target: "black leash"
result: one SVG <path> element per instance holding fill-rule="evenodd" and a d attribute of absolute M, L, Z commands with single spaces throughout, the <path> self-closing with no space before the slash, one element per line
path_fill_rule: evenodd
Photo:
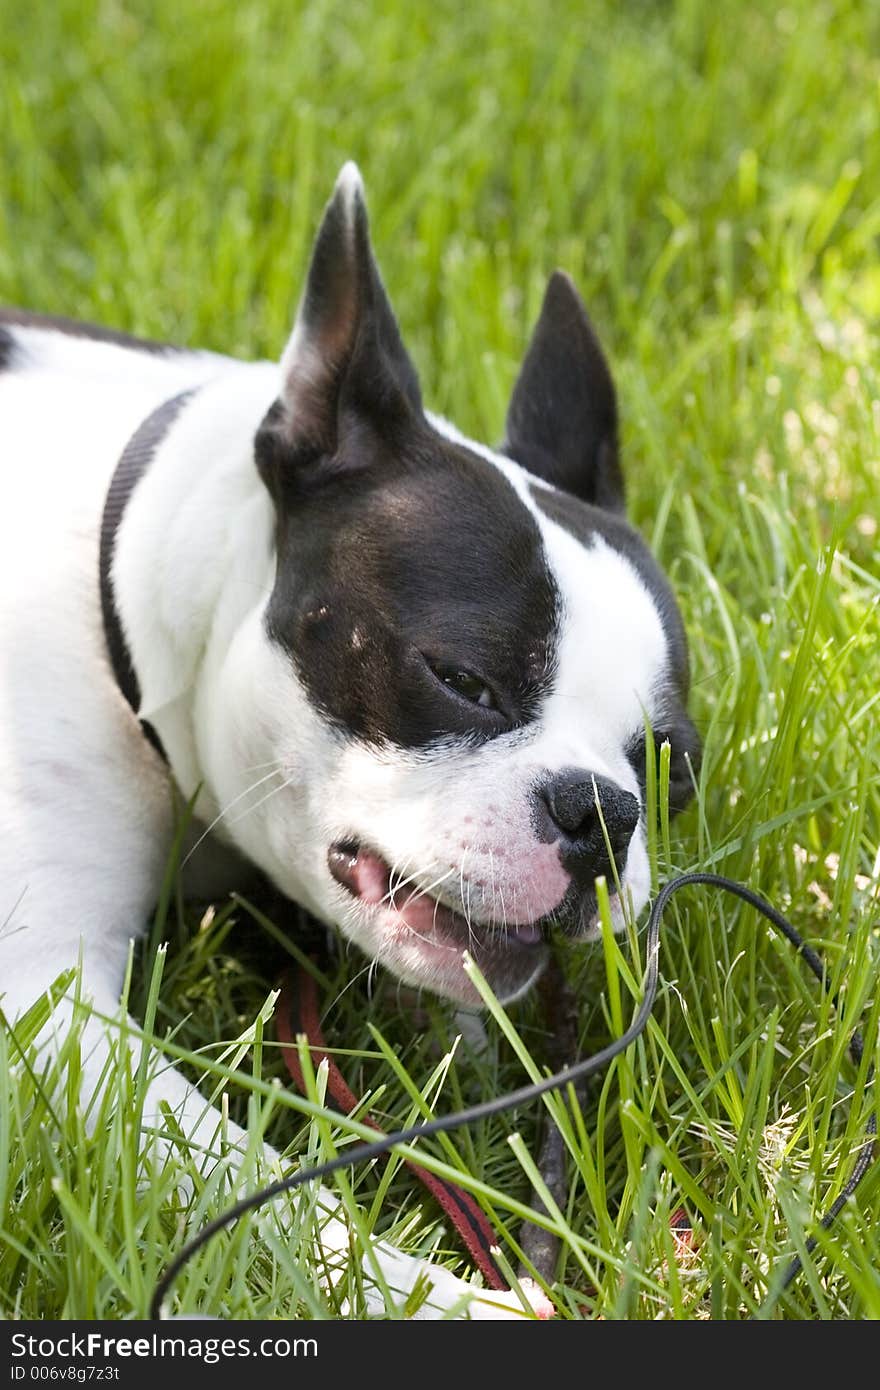
<path fill-rule="evenodd" d="M 684 887 L 702 885 L 730 892 L 756 909 L 794 946 L 828 994 L 832 993 L 822 961 L 782 914 L 756 892 L 723 876 L 706 872 L 691 872 L 669 881 L 656 897 L 647 926 L 644 996 L 632 1023 L 623 1035 L 595 1054 L 537 1082 L 457 1112 L 358 1145 L 315 1167 L 298 1171 L 242 1199 L 205 1226 L 174 1258 L 156 1285 L 150 1305 L 150 1318 L 161 1319 L 163 1302 L 178 1274 L 193 1256 L 217 1234 L 245 1214 L 306 1183 L 322 1180 L 338 1170 L 375 1159 L 395 1146 L 434 1136 L 523 1105 L 552 1090 L 558 1090 L 598 1073 L 637 1039 L 648 1022 L 656 995 L 659 971 L 659 935 L 662 916 L 673 895 Z M 821 1229 L 829 1228 L 874 1161 L 876 1145 L 876 1117 L 873 1113 L 867 1125 L 866 1138 L 844 1189 L 821 1220 Z M 801 1256 L 796 1256 L 787 1268 L 779 1286 L 780 1293 L 789 1286 L 802 1268 Z M 865 1047 L 860 1032 L 854 1032 L 848 1050 L 856 1066 L 860 1063 Z M 806 1242 L 805 1250 L 809 1254 L 818 1244 L 815 1235 Z M 867 1081 L 875 1074 L 872 1065 Z"/>

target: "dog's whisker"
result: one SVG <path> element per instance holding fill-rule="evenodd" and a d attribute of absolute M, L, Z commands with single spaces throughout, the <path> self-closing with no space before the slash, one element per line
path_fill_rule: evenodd
<path fill-rule="evenodd" d="M 464 868 L 467 857 L 473 846 L 464 845 L 460 868 L 460 887 L 464 918 L 468 934 L 468 943 L 471 950 L 475 952 L 478 944 L 474 931 L 470 899 L 471 889 L 470 879 L 465 879 Z"/>
<path fill-rule="evenodd" d="M 418 888 L 410 897 L 411 902 L 417 901 L 427 896 L 431 896 L 437 888 L 441 886 L 455 871 L 453 868 L 445 872 L 426 886 L 422 888 Z"/>
<path fill-rule="evenodd" d="M 229 822 L 231 826 L 237 825 L 275 796 L 289 788 L 295 783 L 295 778 L 289 777 L 279 786 L 272 789 L 256 803 L 248 808 Z"/>
<path fill-rule="evenodd" d="M 283 773 L 283 769 L 273 759 L 274 765 L 267 774 L 250 785 L 224 806 L 192 846 L 181 863 L 181 870 L 187 864 L 205 840 L 228 813 L 234 807 L 244 798 L 255 791 L 272 777 Z"/>
<path fill-rule="evenodd" d="M 491 906 L 491 915 L 490 919 L 493 929 L 497 927 L 498 923 L 497 904 L 498 892 L 498 888 L 496 880 L 496 872 L 494 852 L 489 848 L 490 864 Z"/>
<path fill-rule="evenodd" d="M 464 870 L 466 859 L 471 850 L 471 846 L 464 844 L 462 856 L 459 867 L 459 887 L 462 906 L 462 911 L 468 934 L 468 946 L 473 950 L 475 946 L 475 939 L 472 922 L 470 906 L 470 894 L 471 888 L 470 881 L 465 879 Z"/>
<path fill-rule="evenodd" d="M 246 765 L 239 769 L 244 773 L 251 773 L 261 771 L 266 768 L 277 768 L 279 771 L 283 769 L 282 765 L 276 757 L 263 762 Z"/>
<path fill-rule="evenodd" d="M 414 874 L 399 879 L 377 905 L 379 907 L 389 904 L 394 907 L 396 895 L 411 884 L 417 882 L 416 875 Z M 430 895 L 455 871 L 450 869 L 425 887 L 417 886 L 416 890 L 410 896 L 409 901 L 413 902 Z M 431 860 L 425 865 L 428 873 L 437 861 Z M 393 877 L 396 870 L 392 870 L 389 878 Z"/>
<path fill-rule="evenodd" d="M 323 1024 L 339 1004 L 346 992 L 362 978 L 370 973 L 376 963 L 376 959 L 372 958 L 360 970 L 355 972 L 352 976 L 330 1001 L 325 1006 L 321 1015 L 321 1023 Z"/>
<path fill-rule="evenodd" d="M 405 871 L 411 861 L 409 857 L 402 861 L 396 861 L 389 871 L 389 890 L 379 901 L 376 906 L 380 908 L 389 905 L 394 907 L 396 894 L 401 891 L 414 881 L 413 876 L 407 876 Z"/>
<path fill-rule="evenodd" d="M 381 958 L 382 953 L 380 949 L 370 963 L 367 974 L 367 990 L 368 996 L 371 1000 L 376 986 Z"/>
<path fill-rule="evenodd" d="M 499 885 L 498 890 L 498 894 L 500 902 L 501 913 L 499 925 L 503 928 L 507 926 L 508 922 L 508 918 L 505 901 L 503 887 Z M 514 895 L 514 912 L 516 909 L 516 888 L 515 884 L 513 889 Z"/>

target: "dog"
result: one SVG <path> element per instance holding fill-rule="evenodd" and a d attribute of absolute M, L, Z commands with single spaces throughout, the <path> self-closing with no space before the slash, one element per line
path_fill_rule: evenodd
<path fill-rule="evenodd" d="M 607 876 L 615 928 L 646 904 L 650 883 L 645 817 L 645 730 L 671 744 L 671 804 L 677 810 L 689 796 L 700 743 L 688 713 L 688 656 L 683 622 L 669 583 L 626 517 L 615 392 L 608 366 L 573 282 L 553 274 L 510 401 L 503 445 L 487 448 L 428 411 L 372 252 L 362 179 L 346 164 L 322 218 L 291 337 L 278 366 L 144 342 L 109 330 L 7 309 L 0 314 L 0 1002 L 10 1025 L 76 961 L 95 1013 L 84 1026 L 83 1095 L 98 1088 L 110 1046 L 104 1016 L 116 1014 L 131 941 L 147 925 L 175 831 L 170 787 L 194 804 L 201 843 L 190 864 L 192 892 L 225 893 L 249 866 L 400 979 L 471 1008 L 480 1003 L 462 963 L 468 949 L 501 1000 L 519 998 L 541 974 L 551 924 L 587 942 L 599 932 L 595 880 Z M 419 1316 L 519 1317 L 517 1297 L 487 1292 L 381 1242 L 362 1256 L 370 1313 L 426 1288 Z M 143 1123 L 161 1132 L 166 1103 L 207 1165 L 216 1160 L 219 1116 L 178 1073 L 166 1069 L 151 1080 Z M 331 1192 L 321 1192 L 324 1245 L 341 1263 L 353 1242 Z M 62 1000 L 43 1035 L 45 1047 L 67 1026 L 75 1003 Z"/>

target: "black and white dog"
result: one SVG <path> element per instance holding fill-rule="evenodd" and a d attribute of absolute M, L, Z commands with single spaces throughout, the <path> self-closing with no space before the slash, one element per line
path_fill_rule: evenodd
<path fill-rule="evenodd" d="M 469 949 L 501 998 L 520 996 L 541 972 L 549 923 L 588 940 L 597 930 L 595 879 L 615 867 L 630 912 L 638 913 L 650 892 L 644 811 L 644 727 L 672 743 L 673 802 L 687 800 L 698 739 L 685 711 L 688 677 L 684 629 L 669 586 L 624 513 L 614 390 L 605 360 L 571 281 L 555 273 L 513 394 L 501 449 L 476 444 L 427 410 L 372 255 L 360 175 L 344 167 L 318 234 L 300 310 L 279 367 L 152 345 L 104 330 L 12 311 L 0 312 L 0 1000 L 10 1022 L 81 956 L 84 988 L 99 1013 L 114 1015 L 132 938 L 147 923 L 173 835 L 171 779 L 208 828 L 199 891 L 224 892 L 246 862 L 404 981 L 471 1006 L 476 1000 L 461 960 Z M 375 1267 L 401 1299 L 422 1279 L 431 1287 L 421 1316 L 437 1316 L 470 1293 L 470 1316 L 519 1316 L 517 1298 L 480 1291 L 383 1243 L 362 1257 L 378 1310 Z M 151 1084 L 145 1121 L 162 1128 L 160 1103 L 169 1102 L 193 1141 L 211 1154 L 219 1117 L 180 1076 L 165 1069 Z M 88 1024 L 83 1095 L 98 1086 L 109 1049 L 107 1025 Z M 347 1257 L 352 1238 L 326 1192 L 325 1248 Z M 47 1029 L 46 1047 L 71 1017 L 63 1003 Z M 615 893 L 612 914 L 621 926 L 625 908 Z"/>

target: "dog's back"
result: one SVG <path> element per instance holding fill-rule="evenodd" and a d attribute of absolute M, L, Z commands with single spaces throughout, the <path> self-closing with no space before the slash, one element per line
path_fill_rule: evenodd
<path fill-rule="evenodd" d="M 69 507 L 86 515 L 97 498 L 99 516 L 107 483 L 121 451 L 138 422 L 164 398 L 237 365 L 233 360 L 213 353 L 181 350 L 67 319 L 36 315 L 12 309 L 0 309 L 0 498 L 0 516 L 20 535 L 22 511 L 32 496 L 42 511 L 56 499 L 70 516 Z"/>

